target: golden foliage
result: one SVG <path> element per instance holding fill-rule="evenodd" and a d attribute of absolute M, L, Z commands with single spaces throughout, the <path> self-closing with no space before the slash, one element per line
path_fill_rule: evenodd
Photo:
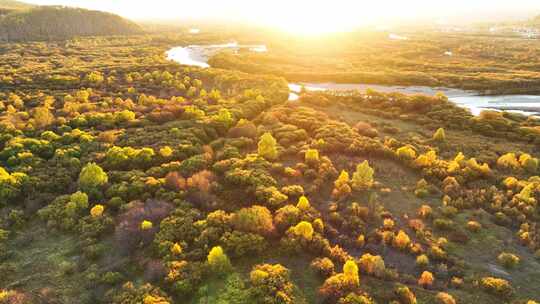
<path fill-rule="evenodd" d="M 170 302 L 164 298 L 156 295 L 147 295 L 144 297 L 143 304 L 170 304 Z"/>
<path fill-rule="evenodd" d="M 437 129 L 433 136 L 433 140 L 441 142 L 444 142 L 446 139 L 445 130 L 442 128 L 438 128 L 440 129 Z"/>
<path fill-rule="evenodd" d="M 299 223 L 293 228 L 294 233 L 297 235 L 301 236 L 305 239 L 307 240 L 311 240 L 313 236 L 314 230 L 311 224 L 312 223 L 310 223 L 306 221 L 303 221 Z"/>
<path fill-rule="evenodd" d="M 99 204 L 97 205 L 95 205 L 90 211 L 91 216 L 96 218 L 97 217 L 101 217 L 104 211 L 104 206 Z"/>
<path fill-rule="evenodd" d="M 502 168 L 509 169 L 516 169 L 520 168 L 520 164 L 517 158 L 515 153 L 507 153 L 498 158 L 497 163 L 498 166 Z"/>
<path fill-rule="evenodd" d="M 173 152 L 172 148 L 168 147 L 170 146 L 164 146 L 166 147 L 162 147 L 159 151 L 160 156 L 165 157 L 163 158 L 168 158 L 172 156 Z"/>
<path fill-rule="evenodd" d="M 383 228 L 389 230 L 393 229 L 393 228 L 395 224 L 393 220 L 389 218 L 387 218 L 383 220 Z"/>
<path fill-rule="evenodd" d="M 424 271 L 421 275 L 418 281 L 418 284 L 423 286 L 425 287 L 430 286 L 433 284 L 434 280 L 434 278 L 432 273 L 428 271 Z"/>
<path fill-rule="evenodd" d="M 418 210 L 418 215 L 423 218 L 428 218 L 432 213 L 432 208 L 430 206 L 426 205 L 422 205 Z"/>
<path fill-rule="evenodd" d="M 423 254 L 418 256 L 417 256 L 416 260 L 416 264 L 421 267 L 425 267 L 429 265 L 429 259 L 427 255 Z"/>
<path fill-rule="evenodd" d="M 334 183 L 334 191 L 333 189 L 332 195 L 336 198 L 341 198 L 346 197 L 350 195 L 352 191 L 350 184 L 350 181 L 348 172 L 344 170 L 342 170 L 339 176 L 335 182 Z"/>
<path fill-rule="evenodd" d="M 311 164 L 311 165 L 319 163 L 320 159 L 319 158 L 319 154 L 318 150 L 314 149 L 308 149 L 305 153 L 305 161 L 307 164 Z"/>
<path fill-rule="evenodd" d="M 231 267 L 231 265 L 229 259 L 220 246 L 214 246 L 210 251 L 207 257 L 207 261 L 211 268 L 217 273 L 222 273 L 228 271 Z"/>
<path fill-rule="evenodd" d="M 171 247 L 171 253 L 175 255 L 180 255 L 183 251 L 183 250 L 180 244 L 176 243 L 174 243 Z"/>
<path fill-rule="evenodd" d="M 440 293 L 437 293 L 436 297 L 440 304 L 456 304 L 456 299 L 455 301 L 454 297 L 447 293 L 443 292 L 438 292 Z"/>
<path fill-rule="evenodd" d="M 343 269 L 343 273 L 345 277 L 345 279 L 351 282 L 355 285 L 359 285 L 359 278 L 358 267 L 356 263 L 352 260 L 349 260 L 344 264 Z"/>
<path fill-rule="evenodd" d="M 262 135 L 258 144 L 258 155 L 268 160 L 273 160 L 277 159 L 278 154 L 277 149 L 277 145 L 276 141 L 273 136 L 269 133 L 266 133 Z"/>
<path fill-rule="evenodd" d="M 400 230 L 394 239 L 394 246 L 402 250 L 408 248 L 411 242 L 409 236 L 402 230 Z"/>
<path fill-rule="evenodd" d="M 304 196 L 302 195 L 299 199 L 296 207 L 303 211 L 308 211 L 311 207 L 309 200 Z"/>
<path fill-rule="evenodd" d="M 359 265 L 360 269 L 366 273 L 373 275 L 380 276 L 382 276 L 385 270 L 385 265 L 384 261 L 382 257 L 378 255 L 372 255 L 368 253 L 367 253 L 363 255 L 362 256 L 359 261 Z"/>
<path fill-rule="evenodd" d="M 358 165 L 354 174 L 353 175 L 351 183 L 352 183 L 352 188 L 356 190 L 364 190 L 369 189 L 373 185 L 374 179 L 373 180 L 374 170 L 370 166 L 367 160 Z"/>
<path fill-rule="evenodd" d="M 409 160 L 417 159 L 416 158 L 417 156 L 416 151 L 409 146 L 404 146 L 402 147 L 397 149 L 396 154 L 400 159 Z"/>
<path fill-rule="evenodd" d="M 144 230 L 149 230 L 153 228 L 153 223 L 147 220 L 143 220 L 140 225 L 141 230 L 146 231 Z"/>
<path fill-rule="evenodd" d="M 437 155 L 435 151 L 433 150 L 431 150 L 421 155 L 415 160 L 415 164 L 420 167 L 429 167 L 434 165 L 437 160 Z"/>

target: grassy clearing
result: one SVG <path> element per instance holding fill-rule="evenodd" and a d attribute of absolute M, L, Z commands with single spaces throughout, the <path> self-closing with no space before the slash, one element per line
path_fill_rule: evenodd
<path fill-rule="evenodd" d="M 479 218 L 483 227 L 478 233 L 469 233 L 470 239 L 467 243 L 461 244 L 453 243 L 449 249 L 449 253 L 465 260 L 468 265 L 469 274 L 476 273 L 483 273 L 487 275 L 504 278 L 512 282 L 512 286 L 522 295 L 527 296 L 533 299 L 539 300 L 540 288 L 540 264 L 533 254 L 517 242 L 514 235 L 515 231 L 502 226 L 497 225 L 492 222 L 488 213 Z M 515 254 L 519 256 L 521 260 L 519 265 L 512 269 L 503 268 L 497 261 L 497 256 L 503 252 L 507 252 Z M 471 212 L 466 212 L 458 215 L 455 220 L 457 225 L 464 227 L 468 219 L 472 217 Z M 478 219 L 478 215 L 474 218 Z"/>
<path fill-rule="evenodd" d="M 85 283 L 81 273 L 74 272 L 71 276 L 66 275 L 63 266 L 77 261 L 80 257 L 76 254 L 77 242 L 77 237 L 48 232 L 41 223 L 30 223 L 27 229 L 17 234 L 8 244 L 9 252 L 9 258 L 3 265 L 6 269 L 0 277 L 0 285 L 12 289 L 23 289 L 41 297 L 46 297 L 50 290 L 54 289 L 57 297 L 64 303 L 82 303 L 87 300 L 80 292 L 80 287 Z"/>

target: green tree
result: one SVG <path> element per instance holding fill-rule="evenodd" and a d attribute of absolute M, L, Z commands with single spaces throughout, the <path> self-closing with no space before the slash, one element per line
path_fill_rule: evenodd
<path fill-rule="evenodd" d="M 235 229 L 246 232 L 250 232 L 257 233 L 263 235 L 269 235 L 273 233 L 275 228 L 274 229 L 272 214 L 266 207 L 257 205 L 247 208 L 243 208 L 233 214 L 232 219 L 232 223 Z"/>
<path fill-rule="evenodd" d="M 87 209 L 89 205 L 89 201 L 88 196 L 86 193 L 79 191 L 76 192 L 70 195 L 69 200 L 69 201 L 66 205 L 65 210 L 67 215 L 71 217 L 75 217 L 78 214 Z"/>
<path fill-rule="evenodd" d="M 94 163 L 88 163 L 80 172 L 78 181 L 79 187 L 83 190 L 90 190 L 95 189 L 107 183 L 108 181 L 108 176 L 106 172 L 98 165 Z"/>

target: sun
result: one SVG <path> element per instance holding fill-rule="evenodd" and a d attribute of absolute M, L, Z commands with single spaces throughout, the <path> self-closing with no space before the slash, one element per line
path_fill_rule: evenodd
<path fill-rule="evenodd" d="M 278 29 L 288 32 L 303 35 L 317 35 L 350 30 L 362 24 L 364 20 L 360 16 L 362 15 L 361 10 L 357 10 L 360 6 L 357 2 L 347 1 L 347 5 L 331 5 L 326 1 L 322 2 L 297 0 L 299 1 L 289 1 L 285 6 L 277 5 L 265 6 L 263 14 L 257 17 L 259 22 L 263 22 Z"/>
<path fill-rule="evenodd" d="M 302 16 L 295 16 L 294 18 L 286 19 L 281 19 L 279 23 L 274 25 L 279 29 L 285 31 L 295 34 L 310 36 L 330 33 L 344 31 L 348 30 L 352 28 L 344 24 L 338 20 L 326 20 L 326 22 L 321 22 L 320 18 L 312 16 L 304 15 Z"/>

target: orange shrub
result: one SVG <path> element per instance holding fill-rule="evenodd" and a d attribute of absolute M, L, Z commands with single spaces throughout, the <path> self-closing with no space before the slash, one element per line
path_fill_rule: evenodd
<path fill-rule="evenodd" d="M 432 273 L 428 271 L 424 271 L 421 275 L 418 281 L 418 284 L 425 287 L 428 287 L 432 285 L 434 281 L 434 278 Z"/>

